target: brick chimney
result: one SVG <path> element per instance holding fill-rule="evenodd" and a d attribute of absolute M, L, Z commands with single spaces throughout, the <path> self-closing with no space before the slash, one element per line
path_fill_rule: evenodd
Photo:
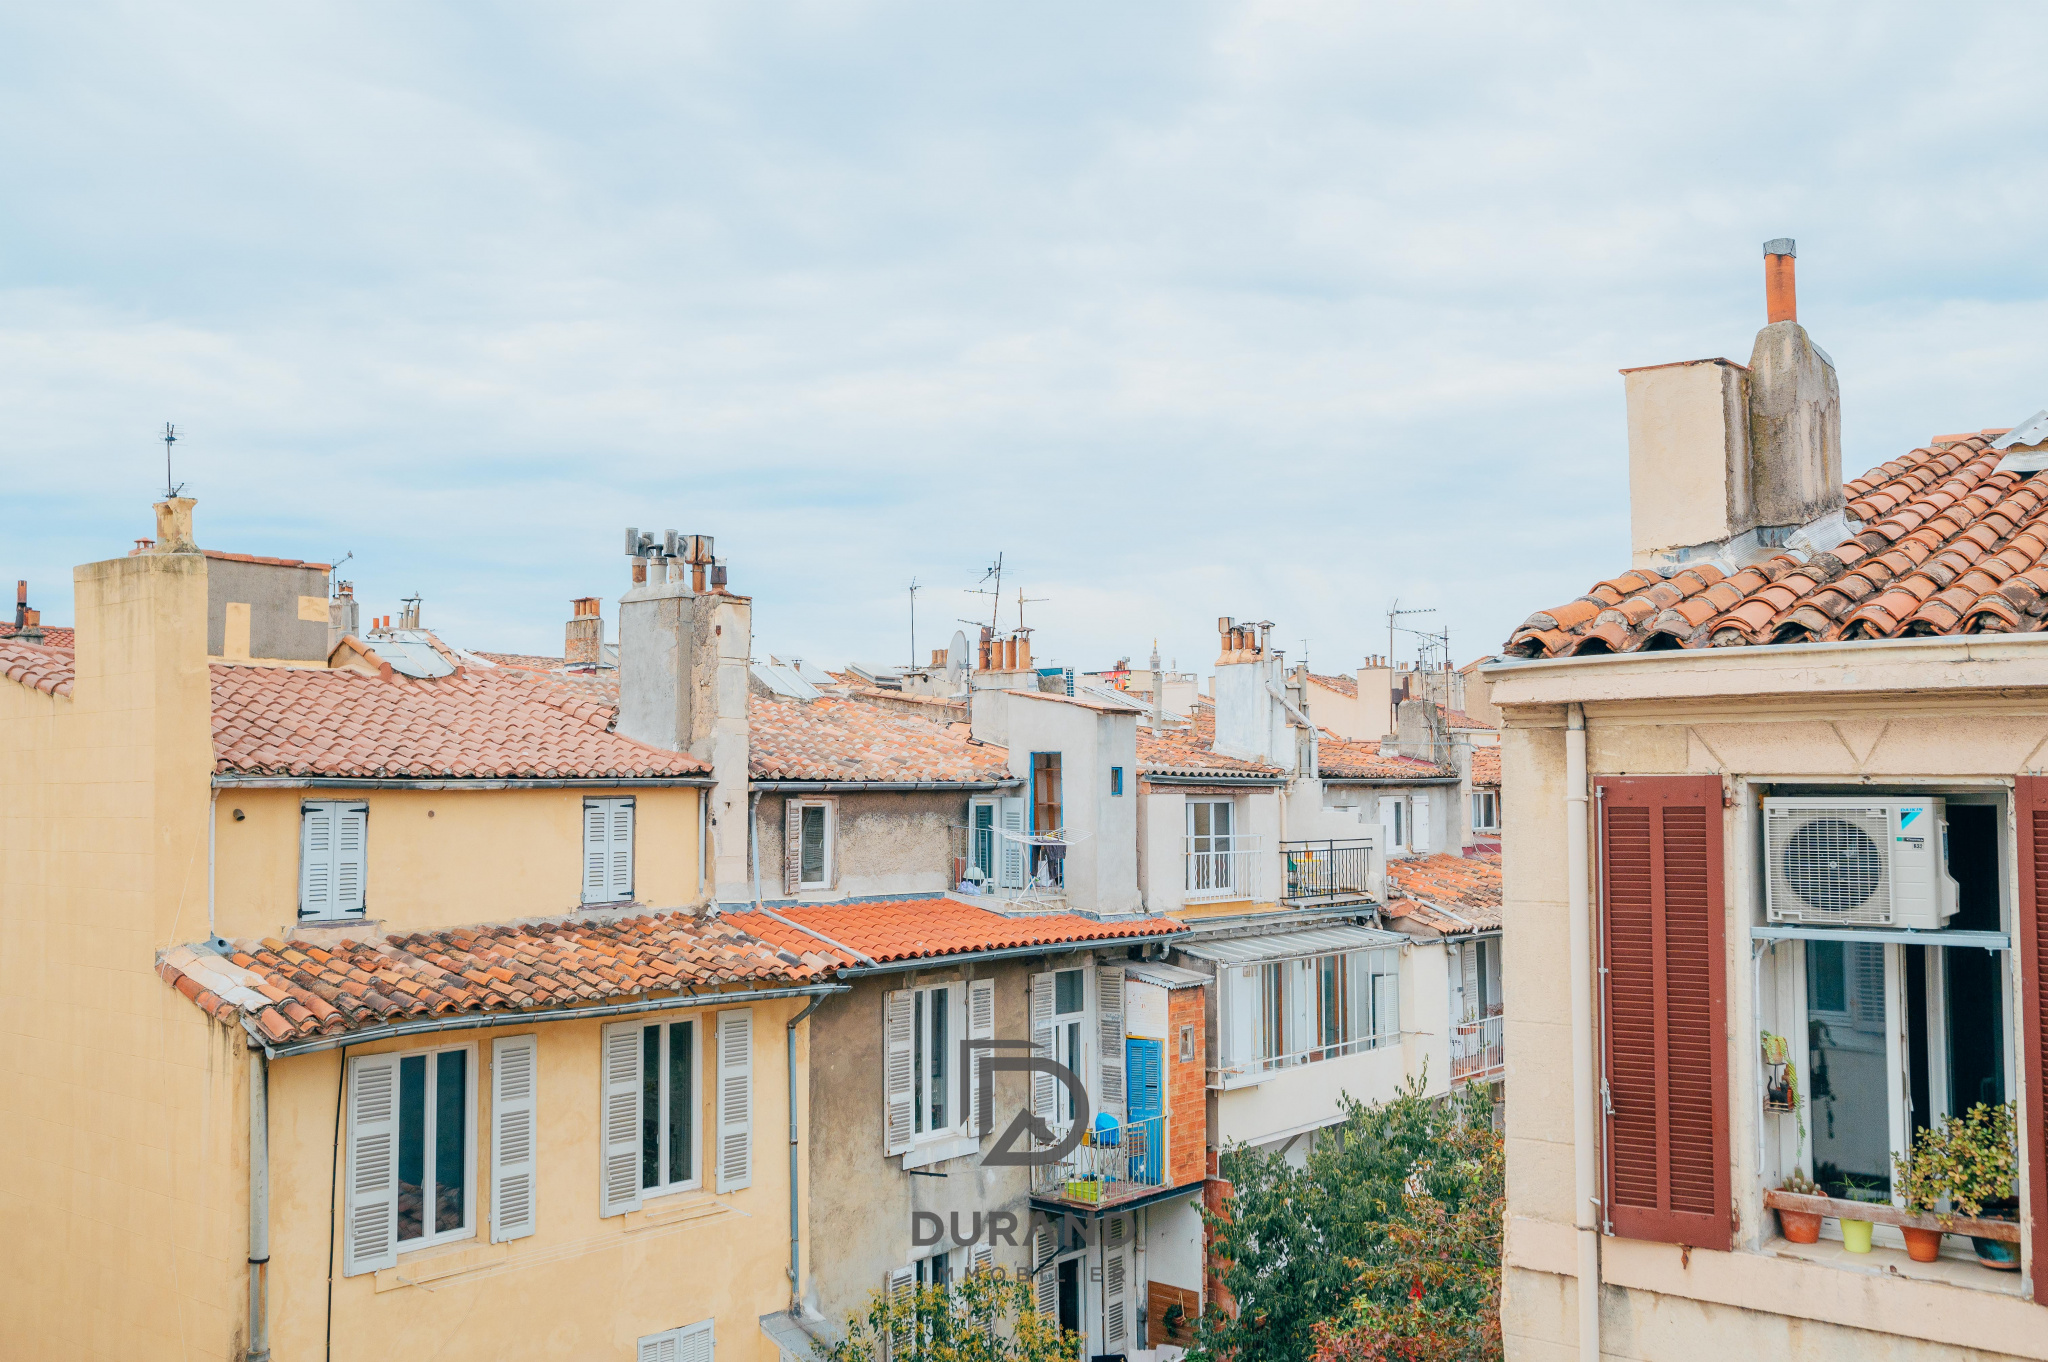
<path fill-rule="evenodd" d="M 1783 237 L 1764 244 L 1767 325 L 1758 332 L 1748 367 L 1721 357 L 1624 370 L 1629 448 L 1633 564 L 1641 568 L 1714 558 L 1730 569 L 1758 559 L 1785 543 L 1792 532 L 1842 508 L 1839 387 L 1832 362 L 1796 320 L 1795 242 Z"/>
<path fill-rule="evenodd" d="M 598 666 L 602 659 L 603 622 L 600 610 L 600 597 L 583 597 L 572 600 L 572 617 L 565 625 L 565 663 L 569 666 Z"/>

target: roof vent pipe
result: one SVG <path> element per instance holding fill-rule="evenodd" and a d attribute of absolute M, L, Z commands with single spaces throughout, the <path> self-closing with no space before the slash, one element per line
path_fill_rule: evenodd
<path fill-rule="evenodd" d="M 1777 238 L 1764 243 L 1767 323 L 1797 322 L 1795 274 L 1796 242 L 1790 238 Z"/>

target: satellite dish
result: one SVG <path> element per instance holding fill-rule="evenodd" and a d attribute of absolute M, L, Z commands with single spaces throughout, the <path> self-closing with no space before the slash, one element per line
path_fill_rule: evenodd
<path fill-rule="evenodd" d="M 968 669 L 969 659 L 969 644 L 964 632 L 956 630 L 947 651 L 946 674 L 949 682 L 956 682 L 963 678 Z"/>

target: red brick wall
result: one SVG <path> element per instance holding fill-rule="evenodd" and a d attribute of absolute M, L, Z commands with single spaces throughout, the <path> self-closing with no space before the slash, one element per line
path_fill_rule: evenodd
<path fill-rule="evenodd" d="M 1204 1013 L 1205 988 L 1174 989 L 1169 994 L 1167 1035 L 1164 1058 L 1166 1103 L 1170 1116 L 1170 1181 L 1178 1187 L 1200 1181 L 1207 1175 L 1206 1060 Z M 1185 1027 L 1192 1027 L 1193 1050 L 1191 1059 L 1182 1059 L 1181 1036 Z"/>

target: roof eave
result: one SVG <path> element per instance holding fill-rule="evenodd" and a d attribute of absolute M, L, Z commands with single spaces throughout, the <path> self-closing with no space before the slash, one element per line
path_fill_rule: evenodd
<path fill-rule="evenodd" d="M 439 776 L 412 778 L 380 777 L 284 776 L 216 772 L 212 777 L 213 788 L 340 789 L 389 789 L 427 792 L 499 790 L 506 789 L 711 787 L 717 783 L 711 774 L 636 777 L 582 776 L 547 778 L 515 778 Z"/>

